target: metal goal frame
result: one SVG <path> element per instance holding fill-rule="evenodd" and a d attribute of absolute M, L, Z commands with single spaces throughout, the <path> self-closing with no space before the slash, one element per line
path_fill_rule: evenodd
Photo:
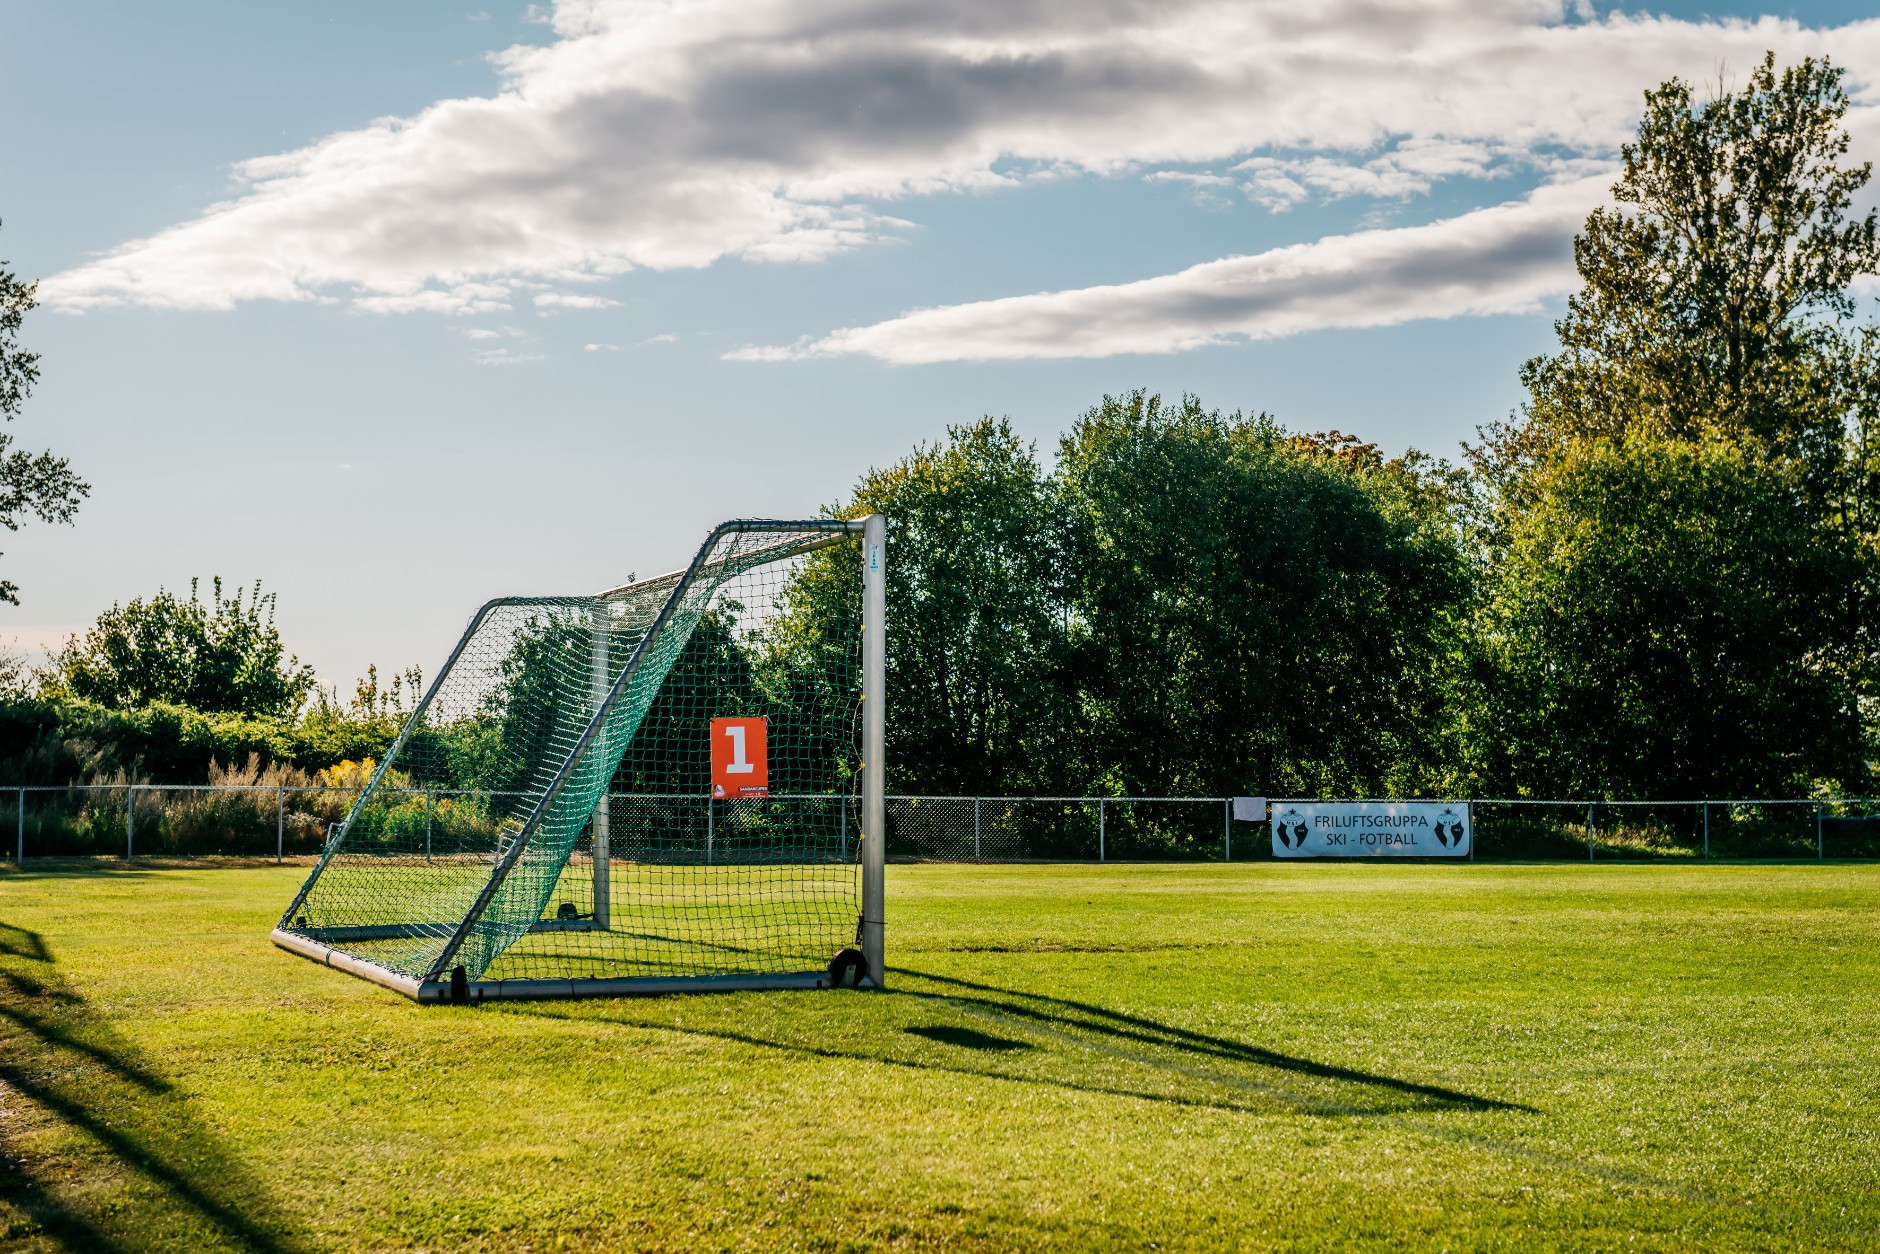
<path fill-rule="evenodd" d="M 860 840 L 861 911 L 858 929 L 862 959 L 856 987 L 884 989 L 885 797 L 886 519 L 880 513 L 853 520 L 734 520 L 716 527 L 677 581 L 618 678 L 600 695 L 607 671 L 604 642 L 595 646 L 596 711 L 514 839 L 493 862 L 487 883 L 423 978 L 395 971 L 345 950 L 344 941 L 369 937 L 311 934 L 295 926 L 297 915 L 331 860 L 343 848 L 349 828 L 448 678 L 460 655 L 491 612 L 502 606 L 531 603 L 532 598 L 496 598 L 480 607 L 444 667 L 440 669 L 270 936 L 273 943 L 284 950 L 392 990 L 422 1004 L 479 1002 L 500 999 L 559 999 L 632 995 L 824 988 L 833 983 L 829 970 L 623 977 L 468 979 L 455 957 L 510 870 L 516 864 L 647 655 L 651 643 L 700 576 L 722 538 L 738 532 L 801 532 L 806 539 L 787 554 L 792 557 L 860 536 L 862 576 L 862 712 Z M 610 926 L 607 878 L 610 857 L 604 799 L 593 828 L 595 918 L 578 926 L 602 930 Z M 600 600 L 652 581 L 640 581 L 598 594 Z M 372 933 L 381 940 L 395 929 L 339 929 Z M 547 921 L 530 930 L 553 930 L 560 925 Z"/>

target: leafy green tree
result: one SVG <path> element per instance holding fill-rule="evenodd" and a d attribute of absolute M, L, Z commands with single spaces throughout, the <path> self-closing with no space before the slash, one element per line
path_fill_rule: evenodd
<path fill-rule="evenodd" d="M 1780 455 L 1803 458 L 1818 477 L 1831 478 L 1844 458 L 1843 426 L 1852 398 L 1845 366 L 1856 359 L 1846 320 L 1853 311 L 1850 283 L 1880 268 L 1875 212 L 1850 218 L 1853 197 L 1871 176 L 1870 164 L 1842 164 L 1850 142 L 1842 125 L 1848 103 L 1838 66 L 1810 59 L 1777 74 L 1772 53 L 1751 74 L 1743 90 L 1695 104 L 1690 85 L 1674 78 L 1648 93 L 1636 143 L 1623 147 L 1623 172 L 1611 191 L 1619 207 L 1594 210 L 1574 245 L 1582 287 L 1556 326 L 1562 349 L 1527 362 L 1521 374 L 1531 400 L 1520 419 L 1490 428 L 1480 456 L 1505 490 L 1514 488 L 1551 450 L 1587 437 L 1643 434 L 1693 438 L 1709 433 L 1755 438 Z"/>
<path fill-rule="evenodd" d="M 300 764 L 325 767 L 344 760 L 380 759 L 397 736 L 424 691 L 421 669 L 415 665 L 392 675 L 388 684 L 381 684 L 377 666 L 369 665 L 366 676 L 356 680 L 351 698 L 341 701 L 337 685 L 315 689 L 313 698 L 294 730 Z"/>
<path fill-rule="evenodd" d="M 1471 507 L 1497 604 L 1489 618 L 1490 685 L 1527 694 L 1525 711 L 1504 704 L 1479 744 L 1496 746 L 1484 768 L 1506 786 L 1553 791 L 1595 787 L 1646 796 L 1652 787 L 1738 793 L 1822 774 L 1847 778 L 1848 764 L 1804 737 L 1786 749 L 1749 728 L 1723 730 L 1731 713 L 1786 726 L 1773 712 L 1721 694 L 1758 666 L 1812 711 L 1859 743 L 1840 715 L 1847 691 L 1880 673 L 1880 331 L 1854 322 L 1853 280 L 1880 271 L 1880 219 L 1852 211 L 1872 167 L 1848 162 L 1842 70 L 1811 58 L 1779 72 L 1770 54 L 1735 92 L 1722 89 L 1700 104 L 1678 79 L 1647 93 L 1637 141 L 1625 147 L 1614 207 L 1594 211 L 1574 246 L 1582 287 L 1556 326 L 1561 349 L 1523 366 L 1529 401 L 1510 421 L 1490 426 L 1471 455 L 1482 486 Z M 1674 550 L 1711 565 L 1667 573 L 1701 582 L 1687 592 L 1703 605 L 1719 568 L 1755 573 L 1754 544 L 1769 543 L 1768 578 L 1744 603 L 1797 629 L 1763 635 L 1757 649 L 1803 652 L 1752 657 L 1731 652 L 1695 626 L 1668 633 L 1646 617 L 1606 613 L 1606 628 L 1642 634 L 1599 642 L 1611 669 L 1607 696 L 1627 695 L 1622 709 L 1572 686 L 1593 645 L 1524 617 L 1546 581 L 1533 560 L 1550 528 L 1609 526 L 1616 515 L 1594 500 L 1600 483 L 1620 492 L 1623 463 L 1631 490 L 1691 506 L 1680 485 L 1748 476 L 1732 493 L 1761 502 L 1781 488 L 1795 496 L 1774 526 L 1767 508 L 1748 529 L 1720 529 L 1708 550 L 1678 531 L 1699 523 L 1668 512 L 1661 537 L 1647 517 L 1632 534 L 1644 563 Z M 1681 749 L 1655 737 L 1647 716 L 1700 676 L 1719 704 L 1660 724 L 1700 738 Z M 1791 544 L 1806 522 L 1834 581 L 1816 588 L 1776 577 L 1799 560 Z M 1652 749 L 1629 770 L 1597 753 L 1600 735 L 1634 746 L 1633 716 Z M 1622 580 L 1627 568 L 1609 554 L 1606 568 Z M 1589 607 L 1611 604 L 1588 584 Z"/>
<path fill-rule="evenodd" d="M 440 760 L 449 763 L 453 785 L 509 792 L 543 785 L 592 717 L 590 624 L 585 610 L 544 609 L 518 630 L 499 666 L 500 677 L 475 714 L 444 730 L 447 751 Z M 413 766 L 438 764 L 438 755 L 413 753 Z M 520 803 L 504 799 L 498 808 Z"/>
<path fill-rule="evenodd" d="M 50 523 L 70 523 L 82 499 L 89 495 L 90 487 L 73 473 L 67 460 L 46 452 L 32 453 L 12 448 L 14 436 L 0 430 L 0 527 L 17 532 L 26 514 Z M 36 306 L 36 284 L 22 281 L 0 261 L 0 419 L 10 421 L 17 416 L 39 376 L 38 354 L 21 350 L 17 340 L 25 315 Z M 0 580 L 0 601 L 18 604 L 18 587 L 10 581 Z"/>
<path fill-rule="evenodd" d="M 710 722 L 711 718 L 745 716 L 772 712 L 760 701 L 754 642 L 741 638 L 735 624 L 742 606 L 727 601 L 700 615 L 628 745 L 613 786 L 616 790 L 639 793 L 679 793 L 703 797 L 711 785 Z M 790 734 L 781 726 L 772 727 L 771 789 L 778 793 L 797 791 L 798 781 L 791 776 L 792 754 L 777 751 L 790 743 Z"/>
<path fill-rule="evenodd" d="M 1681 441 L 1639 436 L 1624 442 L 1601 438 L 1575 444 L 1553 459 L 1535 487 L 1536 504 L 1515 522 L 1484 613 L 1484 635 L 1498 675 L 1491 688 L 1493 738 L 1482 747 L 1492 778 L 1531 795 L 1642 799 L 1715 796 L 1796 795 L 1827 779 L 1858 788 L 1863 770 L 1859 721 L 1843 627 L 1851 605 L 1860 555 L 1799 490 L 1800 469 L 1721 438 Z"/>
<path fill-rule="evenodd" d="M 831 512 L 850 518 L 880 511 L 888 517 L 887 571 L 891 626 L 888 638 L 888 756 L 891 787 L 962 793 L 1019 793 L 1060 786 L 1057 770 L 1067 751 L 1061 729 L 1059 668 L 1064 625 L 1058 589 L 1054 515 L 1048 484 L 1032 449 L 1017 437 L 1007 420 L 989 418 L 949 429 L 946 441 L 922 445 L 891 467 L 864 475 L 850 501 Z M 815 555 L 786 595 L 785 629 L 810 642 L 790 621 L 858 623 L 861 579 L 851 550 Z"/>
<path fill-rule="evenodd" d="M 1123 794 L 1394 792 L 1443 787 L 1452 756 L 1453 706 L 1469 598 L 1468 572 L 1450 519 L 1448 478 L 1421 459 L 1391 462 L 1347 436 L 1289 437 L 1272 419 L 1208 411 L 1190 396 L 1173 405 L 1137 391 L 1086 412 L 1061 445 L 1059 469 L 1078 718 L 1062 734 L 1092 746 L 1092 787 Z"/>
<path fill-rule="evenodd" d="M 263 594 L 258 580 L 245 604 L 242 590 L 225 599 L 220 578 L 214 579 L 212 601 L 202 602 L 194 579 L 187 600 L 161 590 L 147 601 L 139 598 L 106 611 L 83 636 L 72 636 L 54 657 L 43 681 L 51 696 L 67 695 L 114 709 L 134 709 L 164 702 L 206 712 L 288 717 L 297 711 L 314 686 L 314 670 L 287 653 L 274 623 L 275 595 Z"/>

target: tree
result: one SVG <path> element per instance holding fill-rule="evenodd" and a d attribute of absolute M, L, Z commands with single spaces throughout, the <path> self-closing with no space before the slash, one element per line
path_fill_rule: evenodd
<path fill-rule="evenodd" d="M 0 527 L 17 532 L 26 514 L 50 523 L 69 523 L 91 488 L 72 472 L 66 459 L 54 457 L 50 452 L 30 453 L 12 447 L 15 438 L 8 432 L 0 431 Z M 23 282 L 0 261 L 0 419 L 10 421 L 17 416 L 39 376 L 38 354 L 24 351 L 18 346 L 18 336 L 25 314 L 36 306 L 36 284 Z M 0 580 L 0 601 L 18 604 L 18 587 L 10 581 Z"/>
<path fill-rule="evenodd" d="M 1642 799 L 1804 794 L 1822 779 L 1859 787 L 1863 768 L 1859 718 L 1841 621 L 1850 612 L 1859 555 L 1800 492 L 1800 470 L 1717 436 L 1690 442 L 1639 436 L 1581 441 L 1554 458 L 1535 489 L 1536 505 L 1516 520 L 1484 614 L 1484 637 L 1493 658 L 1491 780 L 1531 795 Z"/>
<path fill-rule="evenodd" d="M 1054 775 L 1066 752 L 1055 706 L 1062 690 L 1056 675 L 1063 637 L 1053 513 L 1047 482 L 1032 449 L 1020 441 L 1006 420 L 989 418 L 949 429 L 946 442 L 922 445 L 891 467 L 864 475 L 849 501 L 830 512 L 849 519 L 880 511 L 888 517 L 887 574 L 892 626 L 888 636 L 888 757 L 892 784 L 936 792 L 1019 793 L 1061 786 Z M 786 594 L 786 615 L 778 630 L 802 648 L 812 643 L 792 622 L 857 623 L 861 578 L 848 551 L 815 555 Z"/>
<path fill-rule="evenodd" d="M 1490 683 L 1524 693 L 1525 711 L 1503 705 L 1491 743 L 1502 751 L 1501 780 L 1541 789 L 1695 787 L 1738 793 L 1815 772 L 1846 777 L 1847 763 L 1804 738 L 1789 755 L 1746 726 L 1727 734 L 1717 722 L 1735 710 L 1764 724 L 1787 722 L 1745 700 L 1677 714 L 1679 683 L 1703 682 L 1719 692 L 1762 665 L 1766 681 L 1794 694 L 1853 691 L 1880 673 L 1880 373 L 1880 331 L 1853 322 L 1852 282 L 1880 270 L 1880 218 L 1851 212 L 1872 167 L 1849 163 L 1841 69 L 1812 58 L 1780 72 L 1768 54 L 1736 93 L 1721 87 L 1701 105 L 1677 79 L 1648 92 L 1636 142 L 1625 146 L 1614 206 L 1594 211 L 1574 245 L 1582 287 L 1556 326 L 1561 350 L 1524 364 L 1528 403 L 1469 452 L 1481 487 L 1472 504 L 1480 555 L 1498 602 L 1489 620 Z M 1704 567 L 1665 569 L 1665 577 L 1702 602 L 1721 568 L 1757 574 L 1753 544 L 1771 544 L 1757 613 L 1813 627 L 1766 634 L 1760 647 L 1804 652 L 1751 658 L 1690 623 L 1673 631 L 1645 614 L 1627 615 L 1597 586 L 1583 588 L 1609 630 L 1644 634 L 1601 642 L 1601 666 L 1654 668 L 1610 672 L 1607 698 L 1629 693 L 1621 708 L 1571 686 L 1589 646 L 1525 616 L 1547 581 L 1532 561 L 1549 528 L 1608 526 L 1615 516 L 1589 483 L 1621 491 L 1619 464 L 1632 479 L 1625 488 L 1696 511 L 1685 484 L 1716 486 L 1715 511 L 1736 499 L 1761 501 L 1768 521 L 1778 481 L 1793 496 L 1779 525 L 1722 533 L 1706 548 L 1678 528 L 1701 528 L 1701 520 L 1666 513 L 1661 536 L 1647 517 L 1632 534 L 1644 563 L 1676 550 Z M 1817 587 L 1775 577 L 1801 559 L 1791 547 L 1805 519 L 1835 582 Z M 1650 738 L 1652 759 L 1628 768 L 1598 752 L 1598 735 L 1637 745 Z M 1631 717 L 1662 706 L 1666 723 L 1700 739 L 1680 750 Z M 1839 696 L 1808 707 L 1845 733 Z M 1610 577 L 1623 581 L 1635 571 L 1609 554 Z M 1568 650 L 1543 672 L 1542 646 Z M 1746 482 L 1726 490 L 1721 478 L 1740 471 Z"/>
<path fill-rule="evenodd" d="M 43 681 L 53 695 L 67 695 L 115 709 L 135 709 L 158 703 L 171 703 L 206 712 L 291 717 L 314 687 L 314 670 L 287 654 L 274 623 L 275 594 L 263 594 L 258 580 L 246 605 L 241 591 L 225 600 L 219 576 L 213 582 L 213 602 L 202 603 L 194 579 L 187 601 L 162 589 L 148 601 L 138 598 L 106 611 L 83 637 L 72 636 L 53 659 Z"/>
<path fill-rule="evenodd" d="M 1173 405 L 1139 392 L 1106 401 L 1083 416 L 1061 445 L 1058 476 L 1063 505 L 1073 665 L 1082 721 L 1067 733 L 1092 743 L 1097 764 L 1092 786 L 1120 794 L 1388 793 L 1444 786 L 1449 763 L 1454 689 L 1468 604 L 1468 575 L 1449 516 L 1447 478 L 1420 458 L 1387 463 L 1373 447 L 1338 434 L 1290 438 L 1272 419 L 1208 411 L 1190 396 Z"/>
<path fill-rule="evenodd" d="M 1637 141 L 1623 147 L 1623 172 L 1611 191 L 1619 207 L 1594 210 L 1574 245 L 1582 287 L 1556 326 L 1562 350 L 1526 362 L 1521 375 L 1531 399 L 1519 419 L 1489 427 L 1476 459 L 1504 493 L 1516 495 L 1552 450 L 1586 437 L 1642 434 L 1694 438 L 1711 433 L 1758 440 L 1774 454 L 1803 459 L 1818 487 L 1836 479 L 1847 454 L 1844 426 L 1855 397 L 1871 383 L 1850 378 L 1847 367 L 1862 362 L 1848 326 L 1851 281 L 1880 269 L 1876 214 L 1850 218 L 1851 199 L 1870 177 L 1870 164 L 1842 165 L 1849 141 L 1842 124 L 1848 105 L 1840 68 L 1811 58 L 1778 74 L 1769 53 L 1740 90 L 1695 105 L 1690 85 L 1674 79 L 1647 93 Z"/>

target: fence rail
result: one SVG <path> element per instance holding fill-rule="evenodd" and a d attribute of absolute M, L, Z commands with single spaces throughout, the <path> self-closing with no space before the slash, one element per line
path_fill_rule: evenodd
<path fill-rule="evenodd" d="M 1666 802 L 1443 798 L 1470 808 L 1473 856 L 1498 859 L 1663 860 L 1880 858 L 1880 801 L 1865 798 L 1680 800 Z M 1270 831 L 1264 823 L 1235 821 L 1231 797 L 941 796 L 903 794 L 887 797 L 887 843 L 890 856 L 959 862 L 1166 860 L 1235 861 L 1271 858 Z M 287 855 L 319 853 L 330 828 L 349 813 L 360 788 L 257 785 L 124 785 L 0 786 L 0 804 L 14 800 L 14 840 L 0 839 L 0 857 L 167 854 Z M 470 797 L 485 802 L 514 794 L 495 791 L 412 787 L 380 790 L 388 798 L 402 798 L 426 833 L 448 846 L 451 809 Z M 710 831 L 716 802 L 702 794 L 617 793 L 609 801 L 628 808 L 654 800 L 698 808 L 696 819 Z M 848 797 L 826 797 L 830 814 L 819 819 L 846 833 L 858 814 Z M 1321 799 L 1272 798 L 1275 803 Z"/>

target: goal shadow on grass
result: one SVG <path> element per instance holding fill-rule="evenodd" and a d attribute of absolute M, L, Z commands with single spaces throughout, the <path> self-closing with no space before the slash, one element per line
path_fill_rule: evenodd
<path fill-rule="evenodd" d="M 1240 1064 L 1394 1095 L 1408 1104 L 1397 1109 L 1447 1109 L 1541 1113 L 1535 1106 L 1482 1096 L 1443 1086 L 1418 1082 L 1290 1055 L 1227 1038 L 1186 1029 L 1084 1002 L 908 969 L 895 969 L 895 973 L 942 986 L 947 992 L 899 988 L 900 995 L 937 1001 L 1062 1034 L 1105 1042 L 1117 1056 L 1154 1066 L 1156 1053 L 1171 1053 L 1182 1059 Z M 1373 1108 L 1307 1098 L 1312 1105 L 1327 1105 L 1326 1113 L 1366 1113 Z"/>
<path fill-rule="evenodd" d="M 261 1189 L 200 1125 L 167 1080 L 143 1065 L 88 1004 L 65 983 L 43 938 L 29 930 L 0 921 L 0 1092 L 15 1098 L 0 1125 L 0 1245 L 37 1236 L 64 1250 L 129 1251 L 147 1246 L 158 1232 L 198 1248 L 234 1249 L 267 1254 L 291 1254 L 299 1248 L 261 1208 Z M 55 1128 L 62 1142 L 52 1156 L 28 1142 Z"/>
<path fill-rule="evenodd" d="M 887 1022 L 874 1023 L 874 1044 L 859 1046 L 832 1042 L 825 1014 L 782 1016 L 791 1029 L 765 1036 L 750 1028 L 751 1016 L 739 1014 L 737 1026 L 723 1026 L 726 1003 L 717 997 L 691 998 L 681 1021 L 653 1021 L 622 1002 L 609 1009 L 537 1003 L 505 1007 L 511 1012 L 553 1018 L 614 1019 L 644 1030 L 673 1032 L 810 1058 L 852 1061 L 1012 1082 L 1180 1106 L 1255 1113 L 1277 1107 L 1311 1116 L 1382 1117 L 1443 1112 L 1543 1113 L 1533 1106 L 1298 1057 L 1082 1002 L 895 968 L 890 994 L 755 994 L 800 999 L 804 1009 L 824 1010 L 832 997 L 880 997 Z"/>

